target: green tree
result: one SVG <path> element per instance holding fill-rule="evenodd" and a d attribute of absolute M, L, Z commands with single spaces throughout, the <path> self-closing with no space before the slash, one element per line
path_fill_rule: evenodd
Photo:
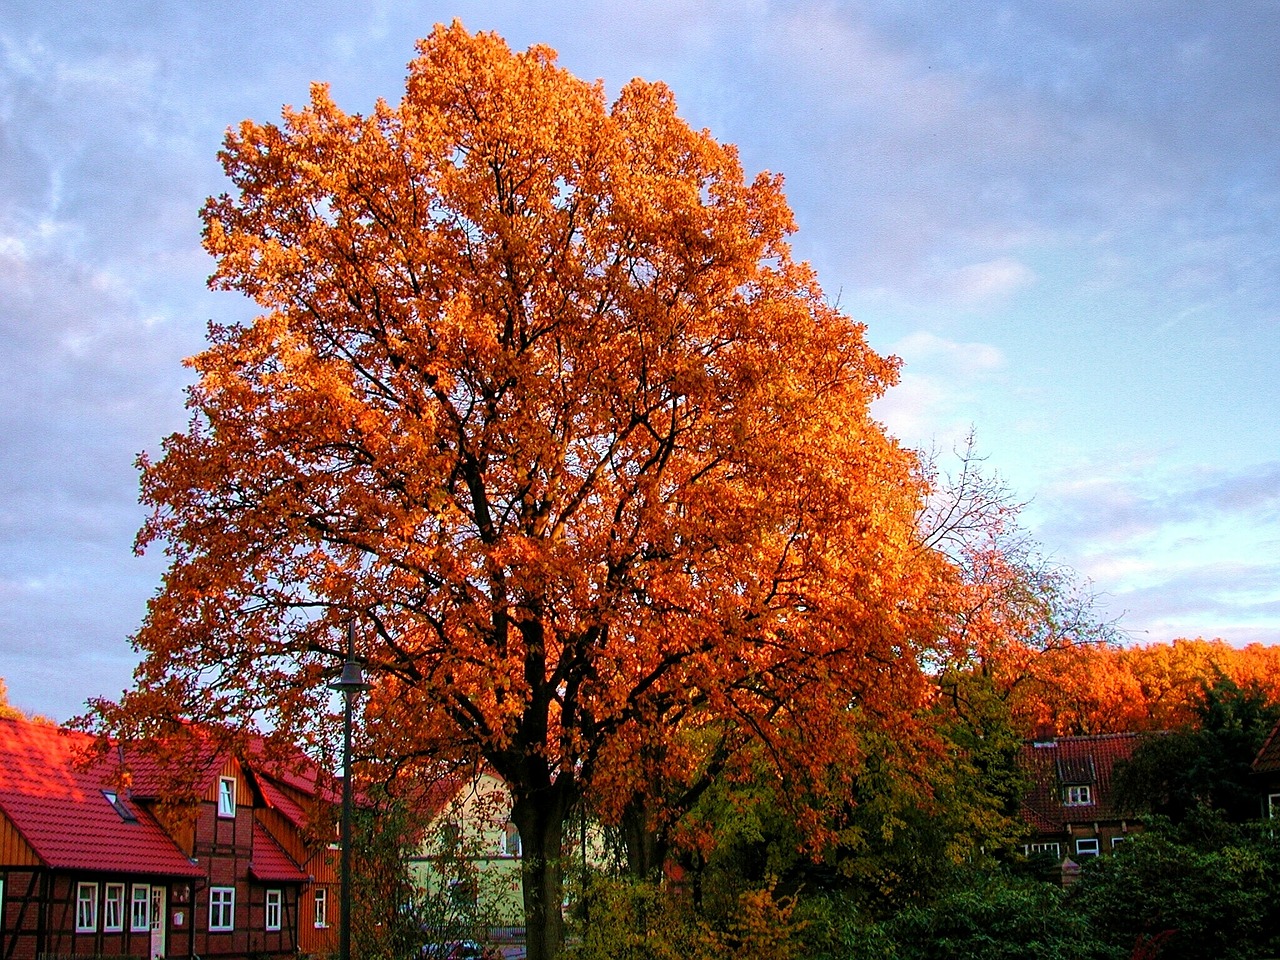
<path fill-rule="evenodd" d="M 1204 687 L 1196 710 L 1197 724 L 1181 730 L 1149 735 L 1136 748 L 1130 760 L 1118 766 L 1115 775 L 1116 797 L 1123 807 L 1164 816 L 1181 823 L 1200 806 L 1223 811 L 1228 819 L 1238 822 L 1259 816 L 1261 812 L 1250 766 L 1267 735 L 1280 717 L 1280 706 L 1269 704 L 1265 692 L 1256 686 L 1241 687 L 1228 677 L 1221 676 Z"/>
<path fill-rule="evenodd" d="M 908 907 L 881 925 L 882 934 L 892 943 L 892 960 L 1021 960 L 1032 957 L 1042 960 L 1125 960 L 1130 952 L 1110 945 L 1095 936 L 1086 918 L 1069 909 L 1061 888 L 1040 881 L 1010 877 L 998 872 L 972 874 L 967 882 L 954 884 L 931 902 Z"/>
<path fill-rule="evenodd" d="M 1232 825 L 1216 814 L 1201 808 L 1179 826 L 1161 825 L 1128 841 L 1113 855 L 1091 863 L 1070 891 L 1070 902 L 1074 911 L 1115 948 L 1132 948 L 1135 944 L 1160 939 L 1160 960 L 1245 960 L 1274 955 L 1280 947 L 1280 849 L 1271 833 L 1254 825 Z"/>
<path fill-rule="evenodd" d="M 421 844 L 423 830 L 420 819 L 404 802 L 391 796 L 380 786 L 365 792 L 354 818 L 354 847 L 359 853 L 352 879 L 352 939 L 356 955 L 369 960 L 401 960 L 416 953 L 423 940 L 423 927 L 429 908 L 410 874 L 408 858 Z"/>

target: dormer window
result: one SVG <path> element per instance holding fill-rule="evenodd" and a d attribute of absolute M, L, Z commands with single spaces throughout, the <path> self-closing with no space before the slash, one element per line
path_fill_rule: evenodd
<path fill-rule="evenodd" d="M 127 805 L 122 801 L 117 793 L 110 791 L 102 790 L 102 795 L 112 807 L 122 820 L 129 823 L 137 823 L 137 817 Z"/>
<path fill-rule="evenodd" d="M 217 813 L 220 818 L 234 818 L 236 805 L 235 798 L 236 780 L 231 777 L 220 777 L 218 785 Z"/>
<path fill-rule="evenodd" d="M 1062 786 L 1063 802 L 1065 806 L 1085 806 L 1094 804 L 1093 786 L 1097 781 L 1097 772 L 1091 755 L 1081 757 L 1059 757 L 1056 763 L 1059 782 Z"/>
<path fill-rule="evenodd" d="M 1064 788 L 1064 804 L 1067 806 L 1083 806 L 1093 804 L 1092 788 L 1088 785 L 1071 785 Z"/>

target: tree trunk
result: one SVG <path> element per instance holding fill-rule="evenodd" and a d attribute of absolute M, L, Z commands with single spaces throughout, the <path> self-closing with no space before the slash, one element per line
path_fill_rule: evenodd
<path fill-rule="evenodd" d="M 644 881 L 657 879 L 666 858 L 666 845 L 650 814 L 649 805 L 644 795 L 636 793 L 624 808 L 621 825 L 625 847 L 627 872 L 635 879 Z"/>
<path fill-rule="evenodd" d="M 521 874 L 526 934 L 527 960 L 557 960 L 564 947 L 564 921 L 562 908 L 564 896 L 564 826 L 572 807 L 564 789 L 552 788 L 513 799 L 512 819 L 520 833 L 522 849 Z"/>

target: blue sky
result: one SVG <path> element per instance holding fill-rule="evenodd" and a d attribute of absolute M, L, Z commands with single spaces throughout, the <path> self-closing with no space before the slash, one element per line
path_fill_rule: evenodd
<path fill-rule="evenodd" d="M 67 5 L 17 0 L 0 23 L 0 484 L 0 669 L 15 704 L 65 720 L 91 696 L 119 694 L 136 660 L 127 642 L 163 572 L 163 556 L 133 557 L 130 544 L 141 520 L 133 458 L 185 424 L 182 358 L 201 349 L 206 322 L 249 318 L 251 306 L 203 287 L 212 264 L 200 248 L 197 212 L 205 197 L 225 189 L 215 154 L 229 124 L 277 118 L 282 103 L 303 104 L 311 80 L 327 80 L 344 109 L 366 112 L 378 95 L 397 100 L 415 39 L 456 16 L 471 30 L 497 30 L 517 49 L 541 42 L 558 49 L 562 65 L 615 93 L 633 75 L 669 83 L 688 121 L 738 145 L 746 171 L 782 172 L 800 227 L 793 247 L 815 265 L 829 298 L 866 324 L 874 346 L 904 359 L 903 379 L 877 412 L 909 445 L 949 449 L 973 426 L 981 452 L 1028 506 L 1023 517 L 1047 555 L 1080 571 L 1135 641 L 1197 636 L 1280 643 L 1280 389 L 1275 378 L 1280 308 L 1280 2 L 1104 0 L 945 3 L 733 0 L 596 2 L 112 2 Z"/>

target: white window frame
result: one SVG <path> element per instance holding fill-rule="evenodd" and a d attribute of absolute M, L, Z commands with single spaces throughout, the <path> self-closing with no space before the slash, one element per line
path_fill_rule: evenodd
<path fill-rule="evenodd" d="M 235 887 L 210 887 L 208 928 L 210 932 L 230 932 L 234 930 L 235 894 Z"/>
<path fill-rule="evenodd" d="M 1066 787 L 1064 791 L 1064 806 L 1086 806 L 1094 804 L 1092 787 L 1088 785 L 1072 785 Z"/>
<path fill-rule="evenodd" d="M 103 932 L 121 932 L 124 928 L 124 901 L 125 883 L 106 883 L 104 887 L 103 910 Z"/>
<path fill-rule="evenodd" d="M 1270 793 L 1267 798 L 1267 812 L 1268 818 L 1275 819 L 1280 819 L 1280 793 Z"/>
<path fill-rule="evenodd" d="M 151 886 L 143 884 L 136 884 L 132 886 L 130 905 L 130 932 L 143 932 L 151 930 Z"/>
<path fill-rule="evenodd" d="M 317 888 L 314 892 L 314 927 L 319 929 L 328 927 L 327 918 L 327 890 L 324 888 Z"/>
<path fill-rule="evenodd" d="M 518 829 L 513 822 L 509 821 L 504 825 L 503 846 L 503 855 L 519 859 L 522 855 L 522 840 Z"/>
<path fill-rule="evenodd" d="M 1098 838 L 1080 838 L 1076 840 L 1076 852 L 1077 856 L 1096 856 L 1100 855 L 1100 844 Z"/>
<path fill-rule="evenodd" d="M 217 808 L 217 814 L 219 818 L 234 818 L 236 807 L 235 797 L 236 789 L 236 781 L 234 777 L 220 777 L 218 783 Z"/>
<path fill-rule="evenodd" d="M 1042 854 L 1051 854 L 1056 858 L 1061 858 L 1061 846 L 1060 842 L 1035 842 L 1024 845 L 1024 851 L 1027 855 Z"/>
<path fill-rule="evenodd" d="M 76 933 L 87 933 L 96 932 L 97 928 L 98 893 L 98 884 L 94 882 L 78 882 L 77 887 L 76 916 Z"/>
<path fill-rule="evenodd" d="M 277 931 L 281 930 L 282 906 L 282 890 L 273 888 L 266 890 L 264 914 L 264 929 L 268 931 Z"/>
<path fill-rule="evenodd" d="M 1111 838 L 1110 842 L 1111 848 L 1113 849 L 1125 842 L 1130 838 L 1123 836 L 1116 836 Z"/>

